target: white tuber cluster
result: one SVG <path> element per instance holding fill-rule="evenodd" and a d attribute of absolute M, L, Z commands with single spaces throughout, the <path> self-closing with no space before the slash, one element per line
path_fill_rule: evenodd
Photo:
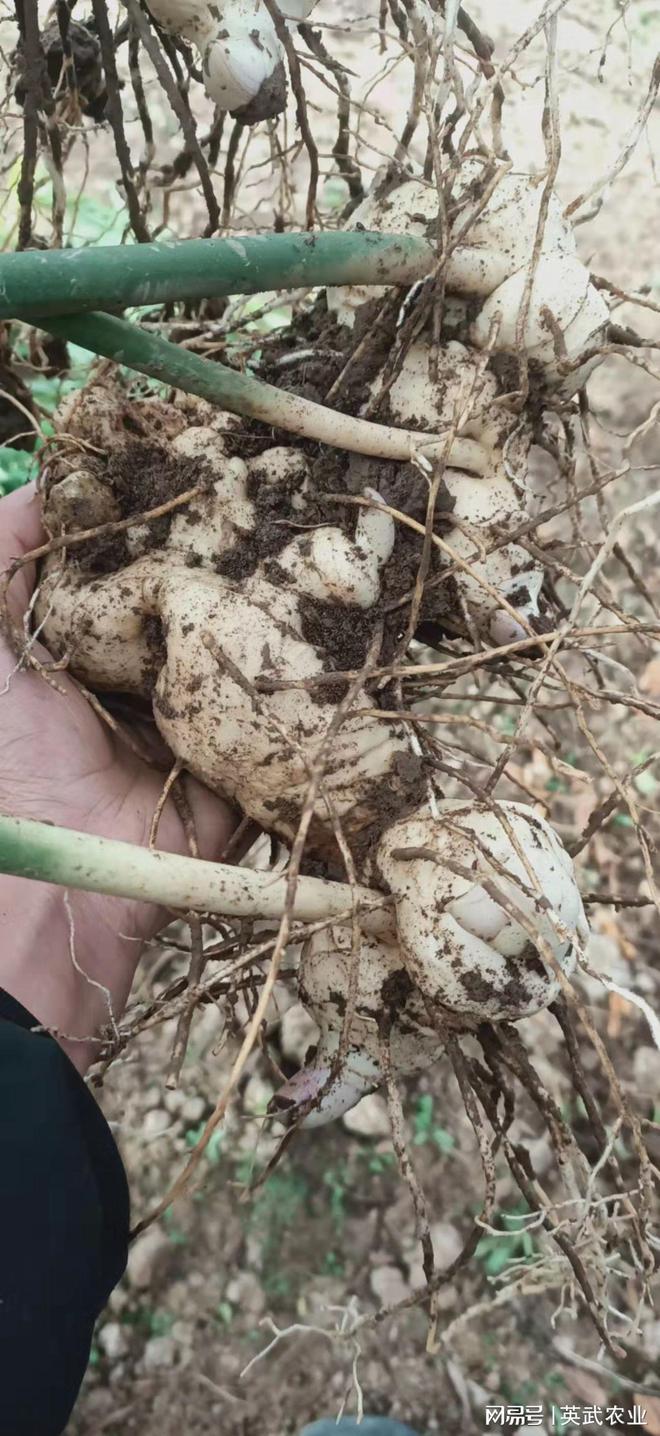
<path fill-rule="evenodd" d="M 273 20 L 262 0 L 217 0 L 216 4 L 204 0 L 149 0 L 149 9 L 154 18 L 168 31 L 194 44 L 201 52 L 205 90 L 219 107 L 248 125 L 277 116 L 285 108 L 287 89 L 283 49 Z M 285 20 L 304 21 L 311 13 L 317 0 L 283 0 L 279 10 Z"/>
<path fill-rule="evenodd" d="M 463 561 L 468 567 L 454 573 L 453 583 L 469 613 L 480 623 L 482 619 L 493 642 L 497 645 L 512 643 L 527 637 L 540 613 L 539 602 L 544 575 L 542 567 L 525 549 L 513 542 L 503 543 L 483 557 L 479 557 L 478 544 L 506 531 L 526 517 L 513 485 L 500 467 L 484 480 L 475 481 L 474 476 L 455 470 L 447 470 L 444 483 L 454 505 L 449 516 L 454 525 L 448 540 L 451 551 L 451 562 Z M 506 601 L 507 609 L 498 605 Z"/>
<path fill-rule="evenodd" d="M 524 460 L 528 437 L 521 433 L 517 416 L 497 404 L 498 390 L 495 376 L 485 368 L 473 350 L 457 340 L 448 340 L 436 357 L 435 373 L 429 374 L 429 343 L 420 337 L 408 349 L 394 381 L 386 392 L 387 420 L 403 427 L 436 432 L 456 426 L 464 436 L 478 440 L 491 453 L 487 473 L 479 479 L 464 471 L 447 467 L 443 477 L 442 517 L 450 527 L 448 561 L 470 565 L 456 568 L 453 585 L 478 627 L 485 626 L 496 643 L 511 642 L 525 637 L 530 625 L 539 615 L 539 599 L 544 573 L 539 563 L 519 544 L 502 542 L 501 535 L 525 519 L 525 487 L 508 476 L 505 453 L 510 457 L 517 440 Z M 496 536 L 499 545 L 483 556 L 481 550 Z M 372 399 L 379 397 L 380 377 L 372 384 Z M 500 607 L 497 595 L 509 605 L 509 610 Z"/>
<path fill-rule="evenodd" d="M 575 963 L 574 942 L 586 940 L 587 926 L 571 860 L 551 826 L 525 806 L 510 802 L 493 804 L 447 800 L 439 803 L 437 818 L 421 812 L 392 825 L 381 840 L 376 857 L 377 870 L 395 897 L 398 933 L 407 970 L 424 996 L 461 1020 L 516 1020 L 544 1008 L 558 996 L 561 984 L 554 963 L 568 976 Z"/>
<path fill-rule="evenodd" d="M 273 117 L 282 112 L 286 101 L 286 79 L 282 50 L 272 18 L 259 0 L 225 0 L 224 4 L 217 8 L 218 26 L 203 49 L 202 60 L 205 87 L 209 95 L 220 108 L 249 123 Z"/>
<path fill-rule="evenodd" d="M 409 1075 L 427 1068 L 442 1053 L 442 1040 L 430 1023 L 423 997 L 414 987 L 397 944 L 363 933 L 359 950 L 355 955 L 351 926 L 337 924 L 315 935 L 304 948 L 299 975 L 299 998 L 319 1025 L 320 1037 L 311 1065 L 304 1068 L 277 1091 L 276 1106 L 295 1110 L 315 1101 L 303 1123 L 305 1127 L 319 1126 L 336 1119 L 382 1082 L 381 1043 L 387 1041 L 393 1074 Z M 351 989 L 351 976 L 357 961 L 358 971 L 354 995 L 355 1005 L 341 1061 L 344 1018 Z"/>
<path fill-rule="evenodd" d="M 54 457 L 44 499 L 45 524 L 53 536 L 124 520 L 119 557 L 82 549 L 49 553 L 43 568 L 35 613 L 48 645 L 89 686 L 149 698 L 159 730 L 180 764 L 270 832 L 292 842 L 315 779 L 306 855 L 338 875 L 343 841 L 353 855 L 358 880 L 375 883 L 392 898 L 376 931 L 335 923 L 312 938 L 303 952 L 299 991 L 321 1030 L 317 1055 L 279 1093 L 276 1101 L 313 1127 L 342 1114 L 387 1075 L 417 1072 L 437 1059 L 445 1031 L 519 1020 L 554 1002 L 588 932 L 572 863 L 549 824 L 518 803 L 432 799 L 419 746 L 407 723 L 383 716 L 376 685 L 340 679 L 336 670 L 360 671 L 370 641 L 392 638 L 384 576 L 395 548 L 396 524 L 381 495 L 392 467 L 353 455 L 346 473 L 348 492 L 366 498 L 351 526 L 319 522 L 310 461 L 301 449 L 274 445 L 253 458 L 236 420 L 190 402 L 141 401 L 133 407 L 142 439 L 160 446 L 166 462 L 198 488 L 161 528 L 126 517 L 128 448 L 122 407 L 100 382 L 64 406 L 55 422 L 83 444 Z M 502 645 L 540 631 L 543 570 L 514 532 L 525 522 L 531 422 L 503 393 L 502 360 L 522 343 L 535 397 L 570 396 L 588 373 L 609 313 L 580 258 L 556 197 L 550 195 L 541 242 L 537 234 L 544 182 L 507 171 L 493 189 L 480 161 L 464 163 L 449 218 L 442 343 L 434 350 L 424 314 L 416 334 L 373 378 L 363 408 L 370 417 L 411 432 L 476 441 L 488 457 L 481 477 L 446 466 L 435 491 L 434 543 L 452 568 L 453 585 L 425 584 L 423 618 L 438 619 L 459 602 L 467 625 Z M 202 49 L 207 86 L 219 104 L 246 119 L 272 104 L 281 58 L 277 33 L 261 0 L 226 0 L 220 8 L 151 0 L 153 14 Z M 350 223 L 437 238 L 439 205 L 433 187 L 411 180 L 360 205 Z M 328 303 L 340 326 L 366 328 L 378 291 L 356 287 L 328 291 Z M 424 455 L 412 453 L 419 506 L 434 471 Z M 310 13 L 309 0 L 286 0 L 281 13 L 294 22 Z M 117 480 L 104 478 L 97 451 L 118 454 Z M 156 492 L 170 492 L 159 470 Z"/>
<path fill-rule="evenodd" d="M 373 382 L 369 408 L 396 425 L 443 435 L 451 432 L 480 441 L 490 456 L 486 476 L 476 481 L 469 474 L 447 468 L 449 543 L 458 565 L 453 584 L 473 622 L 500 645 L 519 640 L 538 630 L 543 569 L 522 546 L 504 540 L 526 517 L 525 465 L 532 434 L 515 410 L 502 404 L 494 372 L 484 366 L 484 349 L 491 355 L 515 356 L 521 341 L 531 379 L 546 396 L 570 397 L 584 382 L 598 358 L 584 354 L 603 337 L 609 316 L 608 306 L 576 252 L 574 236 L 556 195 L 545 196 L 543 178 L 503 170 L 498 177 L 480 161 L 471 158 L 462 164 L 448 208 L 448 239 L 444 258 L 445 326 L 456 333 L 436 353 L 426 332 L 409 346 L 393 380 L 385 371 Z M 438 243 L 440 207 L 435 186 L 413 178 L 395 186 L 377 188 L 353 212 L 347 226 L 418 235 Z M 384 287 L 346 286 L 328 290 L 328 307 L 340 324 L 350 327 L 368 322 L 372 304 L 388 293 Z"/>
<path fill-rule="evenodd" d="M 321 747 L 336 710 L 337 697 L 329 688 L 284 687 L 255 698 L 255 684 L 268 680 L 298 683 L 328 672 L 327 658 L 321 649 L 306 639 L 299 595 L 307 591 L 319 597 L 323 592 L 322 554 L 304 537 L 295 540 L 278 555 L 277 564 L 296 574 L 296 588 L 269 579 L 261 568 L 238 586 L 202 567 L 185 571 L 168 569 L 161 580 L 155 575 L 154 601 L 166 635 L 166 656 L 154 691 L 154 713 L 163 736 L 184 764 L 211 787 L 236 800 L 247 814 L 291 841 L 295 834 L 309 784 L 310 764 Z M 379 795 L 385 790 L 405 794 L 405 761 L 410 753 L 404 727 L 371 717 L 372 701 L 364 691 L 357 691 L 349 714 L 328 746 L 322 791 L 317 800 L 310 847 L 326 854 L 334 848 L 332 816 L 340 818 L 346 834 L 353 838 L 376 821 Z M 374 550 L 363 527 L 351 556 L 349 542 L 338 528 L 322 530 L 330 570 L 325 600 L 339 606 L 369 598 L 385 544 Z M 364 587 L 360 593 L 362 564 L 365 568 Z M 342 569 L 348 586 L 341 591 Z"/>
<path fill-rule="evenodd" d="M 387 1041 L 392 1074 L 407 1075 L 429 1066 L 442 1051 L 442 1027 L 467 1030 L 484 1021 L 515 1021 L 547 1007 L 561 992 L 560 972 L 569 976 L 575 966 L 575 944 L 586 941 L 588 930 L 571 860 L 550 826 L 522 805 L 506 802 L 492 804 L 449 800 L 438 803 L 435 816 L 425 808 L 387 828 L 378 848 L 374 865 L 395 899 L 396 930 L 390 941 L 364 934 L 356 956 L 350 925 L 336 925 L 313 937 L 302 957 L 299 994 L 320 1028 L 320 1041 L 312 1062 L 277 1092 L 277 1103 L 295 1111 L 314 1101 L 303 1125 L 314 1126 L 333 1120 L 383 1081 L 382 1044 Z M 342 1043 L 345 1016 L 353 985 L 353 1015 Z"/>
<path fill-rule="evenodd" d="M 577 257 L 558 253 L 542 253 L 534 272 L 522 336 L 522 345 L 530 362 L 542 376 L 546 387 L 569 396 L 582 386 L 598 362 L 598 357 L 580 357 L 602 339 L 610 314 L 602 294 L 592 283 L 588 270 Z M 470 330 L 470 339 L 479 348 L 486 348 L 491 333 L 495 333 L 494 352 L 514 353 L 516 348 L 518 317 L 522 309 L 527 281 L 527 270 L 518 270 L 489 295 Z M 572 367 L 564 375 L 560 366 L 566 362 Z"/>
<path fill-rule="evenodd" d="M 548 391 L 560 387 L 566 396 L 578 390 L 590 369 L 576 366 L 568 375 L 559 374 L 559 359 L 575 363 L 583 351 L 599 341 L 609 318 L 608 306 L 577 255 L 572 229 L 563 217 L 558 197 L 550 195 L 539 246 L 535 251 L 544 187 L 543 177 L 505 171 L 484 204 L 484 193 L 493 176 L 476 160 L 468 160 L 460 169 L 450 222 L 444 276 L 447 293 L 482 305 L 465 336 L 479 349 L 489 344 L 495 353 L 515 353 L 518 319 L 530 269 L 534 275 L 523 334 L 523 345 L 538 367 L 538 375 Z M 436 187 L 419 180 L 409 180 L 382 194 L 377 188 L 353 212 L 346 226 L 411 234 L 437 242 L 440 210 Z M 353 327 L 361 307 L 388 292 L 362 286 L 346 286 L 328 290 L 328 305 L 340 323 Z"/>
<path fill-rule="evenodd" d="M 218 564 L 255 528 L 256 514 L 247 492 L 252 469 L 262 482 L 294 484 L 303 493 L 308 473 L 304 455 L 277 447 L 248 462 L 227 456 L 223 436 L 210 428 L 191 429 L 174 441 L 179 455 L 201 453 L 219 478 L 174 520 L 163 546 L 147 549 L 148 526 L 130 527 L 126 540 L 134 560 L 116 572 L 94 578 L 56 553 L 47 560 L 39 593 L 38 616 L 51 649 L 67 656 L 73 672 L 94 687 L 152 697 L 157 725 L 176 756 L 210 787 L 237 801 L 252 818 L 290 840 L 295 834 L 309 784 L 310 763 L 321 746 L 336 711 L 337 695 L 330 687 L 295 687 L 330 670 L 326 653 L 305 636 L 304 596 L 333 607 L 341 620 L 341 608 L 369 610 L 379 597 L 381 574 L 395 544 L 393 519 L 376 506 L 363 511 L 352 540 L 334 525 L 299 533 L 279 552 L 274 566 L 264 562 L 238 583 L 217 572 Z M 359 690 L 329 750 L 309 844 L 321 853 L 334 848 L 333 823 L 338 816 L 349 836 L 355 836 L 378 820 L 378 798 L 385 792 L 407 802 L 419 779 L 404 726 L 373 717 L 371 696 Z M 73 474 L 53 486 L 45 504 L 45 522 L 53 534 L 119 518 L 118 505 L 106 486 L 89 473 Z M 259 696 L 257 683 L 294 683 Z"/>
<path fill-rule="evenodd" d="M 437 193 L 434 187 L 418 180 L 409 180 L 391 189 L 386 196 L 380 196 L 377 191 L 368 195 L 352 212 L 344 227 L 349 230 L 360 229 L 398 234 L 407 234 L 436 241 L 438 213 Z M 386 286 L 354 285 L 327 288 L 327 306 L 340 323 L 352 328 L 363 305 L 381 302 L 388 291 Z"/>

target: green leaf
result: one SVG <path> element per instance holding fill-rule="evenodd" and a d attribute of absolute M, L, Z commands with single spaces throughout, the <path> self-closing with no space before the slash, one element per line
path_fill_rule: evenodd
<path fill-rule="evenodd" d="M 234 1314 L 234 1309 L 229 1301 L 223 1300 L 218 1303 L 215 1313 L 215 1319 L 221 1324 L 225 1326 L 230 1326 L 233 1320 Z"/>
<path fill-rule="evenodd" d="M 169 1241 L 175 1246 L 183 1246 L 187 1244 L 188 1239 L 186 1235 L 177 1225 L 172 1208 L 168 1208 L 164 1215 L 163 1222 Z"/>
<path fill-rule="evenodd" d="M 431 1139 L 433 1127 L 433 1114 L 434 1104 L 433 1097 L 429 1094 L 423 1094 L 418 1098 L 413 1123 L 413 1144 L 417 1146 L 422 1145 Z"/>
<path fill-rule="evenodd" d="M 387 1151 L 380 1153 L 370 1153 L 366 1151 L 358 1154 L 360 1158 L 366 1159 L 367 1170 L 370 1174 L 379 1175 L 389 1169 L 394 1165 L 396 1160 L 395 1155 L 392 1151 Z"/>
<path fill-rule="evenodd" d="M 454 1151 L 456 1144 L 455 1139 L 452 1134 L 442 1127 L 434 1127 L 432 1134 L 432 1139 L 435 1146 L 444 1154 L 448 1154 Z"/>
<path fill-rule="evenodd" d="M 344 1263 L 335 1251 L 331 1250 L 325 1254 L 322 1265 L 322 1273 L 326 1275 L 331 1275 L 342 1276 L 344 1273 Z"/>
<path fill-rule="evenodd" d="M 499 1239 L 491 1238 L 494 1244 L 485 1254 L 483 1262 L 487 1275 L 496 1276 L 500 1274 L 515 1256 L 515 1242 L 509 1238 L 503 1237 Z M 477 1256 L 480 1251 L 477 1247 Z"/>
<path fill-rule="evenodd" d="M 217 1129 L 212 1133 L 204 1153 L 205 1160 L 214 1167 L 220 1163 L 222 1156 L 223 1133 L 222 1129 Z M 205 1129 L 206 1123 L 202 1120 L 196 1127 L 190 1128 L 185 1132 L 185 1142 L 188 1147 L 195 1148 L 201 1139 Z"/>
<path fill-rule="evenodd" d="M 36 455 L 22 450 L 16 450 L 8 447 L 0 450 L 0 496 L 6 495 L 29 481 L 36 471 Z"/>

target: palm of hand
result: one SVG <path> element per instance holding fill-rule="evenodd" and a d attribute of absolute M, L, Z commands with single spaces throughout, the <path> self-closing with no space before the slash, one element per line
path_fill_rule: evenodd
<path fill-rule="evenodd" d="M 65 672 L 56 672 L 53 687 L 35 671 L 14 671 L 17 662 L 7 641 L 0 639 L 0 686 L 5 685 L 0 728 L 0 794 L 15 816 L 39 818 L 134 843 L 145 843 L 163 784 L 163 774 L 140 759 L 110 731 Z M 5 523 L 0 540 L 0 570 L 14 558 L 39 544 L 44 539 L 32 490 L 25 490 L 2 502 Z M 224 844 L 229 815 L 225 804 L 194 782 L 190 793 L 201 849 L 217 848 L 217 826 L 223 828 L 219 838 Z M 187 851 L 182 825 L 173 805 L 166 804 L 159 829 L 159 847 Z M 10 589 L 12 617 L 22 619 L 32 591 L 34 576 L 27 568 L 18 573 Z M 46 650 L 37 644 L 33 651 L 46 664 L 51 660 Z"/>
<path fill-rule="evenodd" d="M 132 843 L 146 843 L 165 775 L 132 752 L 101 720 L 66 671 L 55 672 L 53 685 L 38 673 L 18 666 L 10 643 L 0 636 L 0 810 L 18 817 L 33 818 Z M 75 896 L 80 963 L 113 991 L 113 1012 L 118 1015 L 127 996 L 143 940 L 157 933 L 167 915 L 151 905 L 79 894 Z M 34 491 L 30 487 L 0 501 L 0 574 L 19 556 L 38 546 L 44 538 Z M 230 808 L 193 779 L 186 779 L 186 793 L 193 816 L 200 853 L 211 859 L 220 856 L 234 827 Z M 0 984 L 7 987 L 46 1022 L 46 987 L 53 977 L 41 968 L 30 978 L 10 964 L 11 983 L 0 969 Z M 37 913 L 45 890 L 52 905 L 53 890 L 31 883 L 27 901 L 25 882 L 7 878 L 0 881 L 14 886 L 7 897 L 7 888 L 0 890 L 0 915 L 11 934 L 14 911 Z M 173 802 L 169 799 L 163 810 L 158 831 L 158 846 L 174 852 L 188 853 L 186 834 Z M 9 591 L 11 619 L 21 624 L 34 586 L 34 572 L 27 566 L 16 574 Z M 63 908 L 60 894 L 54 921 L 32 924 L 40 942 L 67 934 L 62 922 Z M 50 662 L 47 651 L 36 644 L 33 652 L 45 663 Z M 53 991 L 50 1007 L 57 1012 L 60 995 Z M 20 883 L 22 897 L 16 903 L 15 882 Z M 66 982 L 72 981 L 68 955 Z M 104 1020 L 99 1009 L 89 1017 Z"/>
<path fill-rule="evenodd" d="M 0 733 L 0 802 L 15 816 L 33 818 L 134 843 L 145 843 L 163 783 L 163 774 L 138 758 L 103 723 L 65 672 L 54 674 L 55 689 L 35 671 L 11 671 L 16 662 L 7 643 L 0 644 L 0 675 L 10 674 L 8 689 L 4 692 Z M 185 851 L 184 834 L 176 811 L 169 803 L 164 810 L 158 834 L 159 846 Z M 34 652 L 44 663 L 50 661 L 46 650 L 36 645 Z"/>

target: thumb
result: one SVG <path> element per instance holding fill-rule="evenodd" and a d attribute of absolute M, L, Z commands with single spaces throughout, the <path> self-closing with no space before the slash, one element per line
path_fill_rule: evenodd
<path fill-rule="evenodd" d="M 0 500 L 0 576 L 4 574 L 14 561 L 41 544 L 46 538 L 41 519 L 40 505 L 35 484 L 31 483 Z M 11 584 L 8 595 L 9 612 L 14 621 L 21 619 L 29 602 L 34 587 L 35 577 L 35 565 L 28 565 L 17 573 Z"/>

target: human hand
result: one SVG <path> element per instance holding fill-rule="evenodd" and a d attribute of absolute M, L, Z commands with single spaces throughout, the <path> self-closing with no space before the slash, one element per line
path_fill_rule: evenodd
<path fill-rule="evenodd" d="M 136 844 L 146 844 L 164 776 L 133 753 L 99 718 L 73 680 L 60 670 L 55 675 L 57 690 L 35 671 L 16 669 L 16 656 L 0 633 L 0 811 L 22 818 L 32 818 Z M 67 897 L 54 886 L 0 875 L 0 984 L 56 1035 L 79 1070 L 84 1071 L 96 1052 L 91 1038 L 112 1018 L 118 1019 L 124 1007 L 145 940 L 154 936 L 166 921 L 166 912 L 152 905 L 74 891 Z M 43 543 L 39 504 L 32 485 L 0 500 L 0 575 L 14 559 Z M 222 854 L 235 824 L 230 807 L 188 776 L 185 790 L 193 814 L 201 856 L 212 859 Z M 158 847 L 181 854 L 189 852 L 184 830 L 173 802 L 167 800 L 158 829 Z M 35 584 L 34 566 L 19 570 L 8 591 L 13 622 L 22 622 Z M 33 652 L 44 662 L 50 661 L 45 649 L 37 644 Z"/>

